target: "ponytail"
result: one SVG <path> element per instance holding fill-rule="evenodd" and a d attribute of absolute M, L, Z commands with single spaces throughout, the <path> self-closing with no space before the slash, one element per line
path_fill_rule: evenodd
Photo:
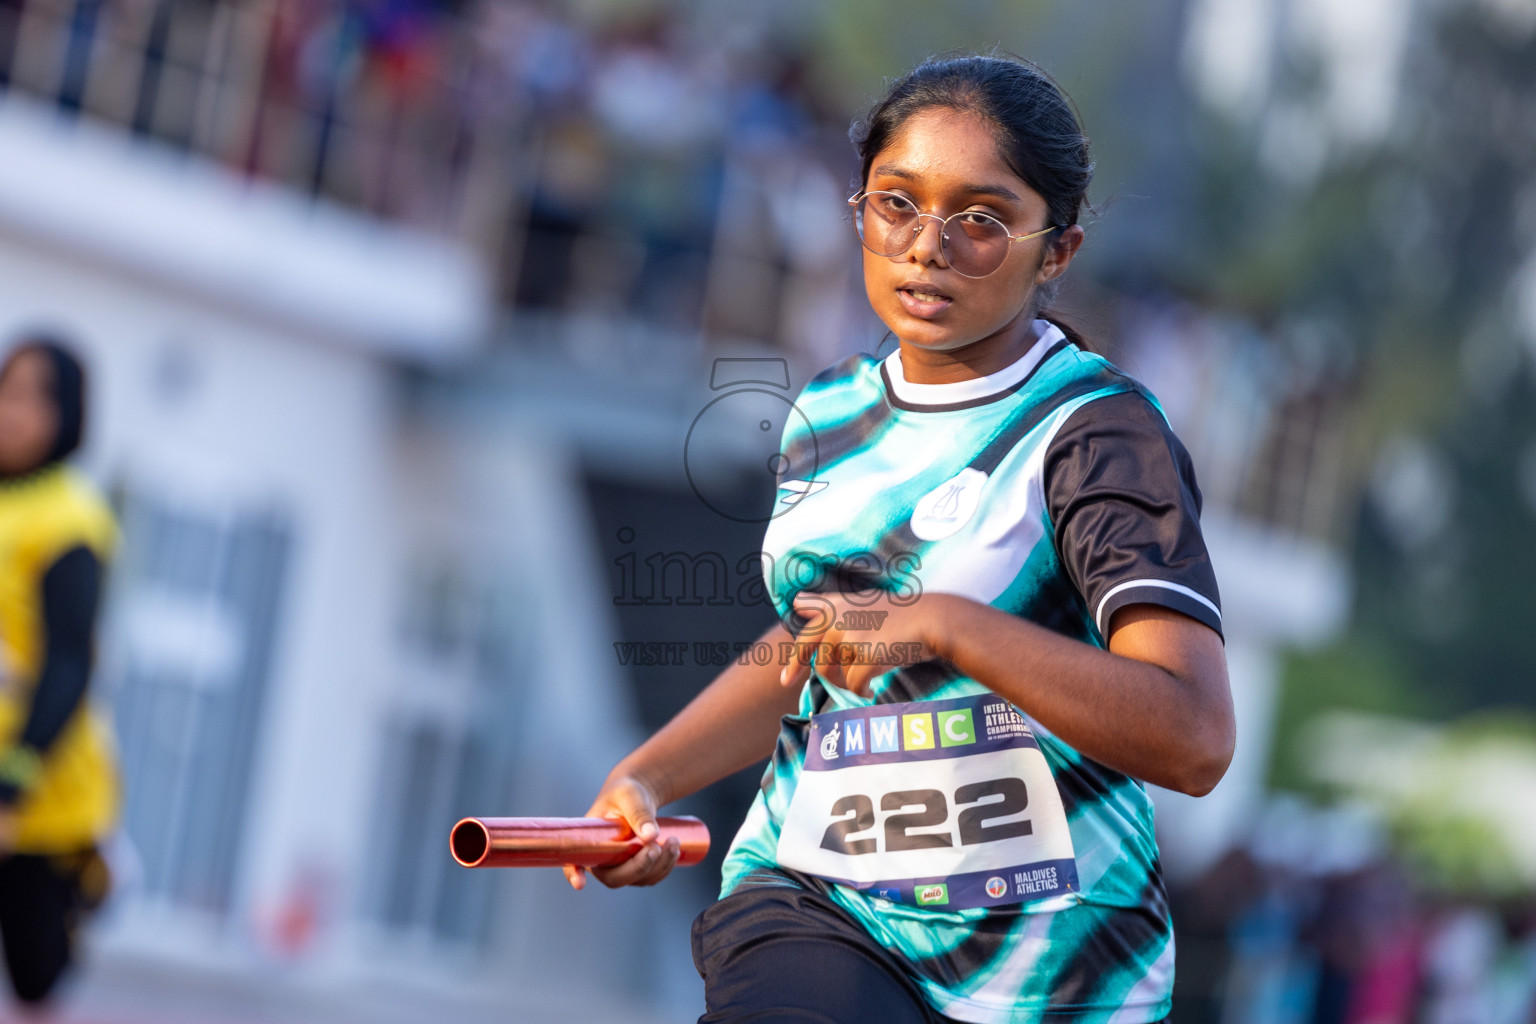
<path fill-rule="evenodd" d="M 1083 351 L 1102 355 L 1097 345 L 1089 340 L 1080 329 L 1062 314 L 1053 309 L 1043 309 L 1036 313 L 1037 318 L 1045 320 L 1058 328 L 1070 343 Z"/>

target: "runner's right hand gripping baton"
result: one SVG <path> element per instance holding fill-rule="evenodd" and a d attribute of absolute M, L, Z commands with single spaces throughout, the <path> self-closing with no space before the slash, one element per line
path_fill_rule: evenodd
<path fill-rule="evenodd" d="M 601 818 L 465 818 L 458 822 L 450 833 L 450 850 L 456 862 L 465 867 L 557 867 L 570 864 L 586 867 L 605 867 L 623 863 L 644 847 L 625 822 Z M 711 843 L 707 826 L 694 816 L 657 818 L 659 844 L 674 836 L 680 840 L 679 866 L 689 866 L 703 861 Z"/>

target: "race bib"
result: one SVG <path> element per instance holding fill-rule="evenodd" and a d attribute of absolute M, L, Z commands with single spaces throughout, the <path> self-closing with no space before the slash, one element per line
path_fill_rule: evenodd
<path fill-rule="evenodd" d="M 812 716 L 804 766 L 780 831 L 777 863 L 869 892 L 876 897 L 925 907 L 956 909 L 1026 903 L 1078 890 L 1074 850 L 1062 803 L 1050 769 L 1025 719 L 1004 699 L 990 694 L 958 699 L 877 705 Z"/>

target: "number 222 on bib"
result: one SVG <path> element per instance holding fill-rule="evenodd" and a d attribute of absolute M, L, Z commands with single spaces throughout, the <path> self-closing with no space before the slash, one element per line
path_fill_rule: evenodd
<path fill-rule="evenodd" d="M 1025 903 L 1078 891 L 1074 850 L 1061 799 L 1047 762 L 1024 718 L 1002 698 L 990 694 L 949 700 L 874 705 L 812 716 L 805 763 L 783 822 L 777 848 L 777 863 L 903 903 L 948 910 Z"/>

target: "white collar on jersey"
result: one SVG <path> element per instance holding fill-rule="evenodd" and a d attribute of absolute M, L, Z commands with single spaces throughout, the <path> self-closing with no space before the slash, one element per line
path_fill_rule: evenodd
<path fill-rule="evenodd" d="M 1000 370 L 986 376 L 947 383 L 933 384 L 914 383 L 905 379 L 899 347 L 886 357 L 885 364 L 890 385 L 898 399 L 911 405 L 945 405 L 984 399 L 1007 390 L 1026 378 L 1038 365 L 1048 351 L 1065 338 L 1060 329 L 1046 320 L 1036 319 L 1033 323 L 1033 330 L 1037 340 L 1021 358 Z"/>

